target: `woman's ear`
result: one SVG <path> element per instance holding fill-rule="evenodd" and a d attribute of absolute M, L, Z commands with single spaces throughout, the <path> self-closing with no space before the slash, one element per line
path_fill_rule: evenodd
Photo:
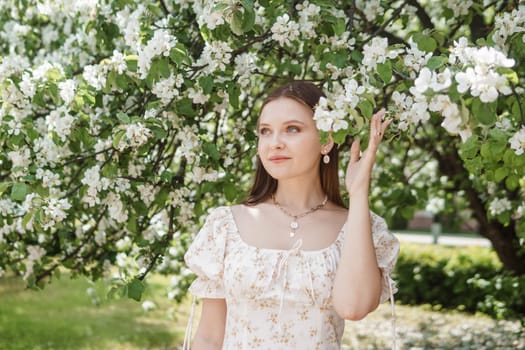
<path fill-rule="evenodd" d="M 321 154 L 325 155 L 329 153 L 334 146 L 334 141 L 330 132 L 327 142 L 325 144 L 321 145 Z"/>

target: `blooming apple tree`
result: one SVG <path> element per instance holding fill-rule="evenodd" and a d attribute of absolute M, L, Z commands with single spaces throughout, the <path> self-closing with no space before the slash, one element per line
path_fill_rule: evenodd
<path fill-rule="evenodd" d="M 146 275 L 153 270 L 174 275 L 170 297 L 181 298 L 191 278 L 181 262 L 185 249 L 208 207 L 240 201 L 250 185 L 256 141 L 255 125 L 261 100 L 272 87 L 293 79 L 311 80 L 322 86 L 328 95 L 318 104 L 314 117 L 324 139 L 330 132 L 343 152 L 355 137 L 367 139 L 367 121 L 378 108 L 385 108 L 393 123 L 387 136 L 390 141 L 378 160 L 372 204 L 391 220 L 411 216 L 414 210 L 437 202 L 444 208 L 470 209 L 470 214 L 479 224 L 481 233 L 491 240 L 507 270 L 525 274 L 524 246 L 525 232 L 525 110 L 524 91 L 525 65 L 525 8 L 516 1 L 464 1 L 420 2 L 416 0 L 394 1 L 171 0 L 149 1 L 70 0 L 0 1 L 0 275 L 8 270 L 20 274 L 31 288 L 41 286 L 62 270 L 95 278 L 111 277 L 115 292 L 140 300 Z"/>

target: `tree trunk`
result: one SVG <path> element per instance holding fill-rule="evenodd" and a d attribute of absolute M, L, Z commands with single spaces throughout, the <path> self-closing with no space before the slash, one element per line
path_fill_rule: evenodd
<path fill-rule="evenodd" d="M 441 152 L 433 151 L 438 161 L 440 173 L 447 176 L 454 182 L 456 191 L 462 190 L 466 192 L 468 202 L 480 227 L 480 234 L 490 240 L 494 249 L 503 265 L 504 269 L 518 275 L 525 275 L 525 254 L 520 254 L 520 245 L 516 230 L 517 226 L 515 220 L 511 220 L 508 226 L 504 226 L 497 221 L 489 219 L 483 202 L 469 178 L 469 173 L 464 167 L 453 140 L 449 140 L 449 147 Z"/>

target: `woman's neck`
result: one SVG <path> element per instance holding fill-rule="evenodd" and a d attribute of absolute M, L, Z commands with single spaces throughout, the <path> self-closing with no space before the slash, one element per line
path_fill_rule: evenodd
<path fill-rule="evenodd" d="M 275 195 L 275 200 L 282 206 L 293 212 L 304 212 L 322 203 L 325 198 L 326 193 L 323 190 L 319 179 L 317 177 L 317 181 L 307 181 L 309 182 L 290 180 L 282 180 L 278 181 L 278 186 Z"/>

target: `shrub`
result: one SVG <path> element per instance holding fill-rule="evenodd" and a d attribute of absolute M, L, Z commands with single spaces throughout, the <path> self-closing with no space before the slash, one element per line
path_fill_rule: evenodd
<path fill-rule="evenodd" d="M 521 291 L 525 290 L 525 276 L 513 276 L 503 272 L 501 264 L 493 250 L 483 247 L 453 247 L 429 245 L 403 244 L 394 274 L 400 289 L 396 299 L 406 304 L 423 304 L 427 303 L 446 308 L 453 308 L 473 312 L 482 312 L 498 319 L 525 315 L 525 298 Z"/>

